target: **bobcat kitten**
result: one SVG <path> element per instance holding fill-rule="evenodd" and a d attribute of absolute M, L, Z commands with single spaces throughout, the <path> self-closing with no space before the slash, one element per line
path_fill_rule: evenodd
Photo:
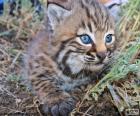
<path fill-rule="evenodd" d="M 78 88 L 83 85 L 86 85 L 94 80 L 97 75 L 102 69 L 103 67 L 107 65 L 110 60 L 114 50 L 116 41 L 115 38 L 114 26 L 114 22 L 107 9 L 101 4 L 95 0 L 75 0 L 71 11 L 65 9 L 55 4 L 49 4 L 47 11 L 47 25 L 46 29 L 40 31 L 31 43 L 30 43 L 26 59 L 26 69 L 28 76 L 28 78 L 36 95 L 39 97 L 41 103 L 43 104 L 42 109 L 46 115 L 50 114 L 53 116 L 66 116 L 75 108 L 76 102 L 75 96 L 72 96 L 70 93 Z"/>

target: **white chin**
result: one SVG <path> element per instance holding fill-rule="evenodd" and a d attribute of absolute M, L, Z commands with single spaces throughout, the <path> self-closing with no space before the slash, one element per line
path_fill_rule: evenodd
<path fill-rule="evenodd" d="M 93 65 L 89 65 L 88 68 L 89 70 L 97 72 L 95 71 L 97 71 L 101 70 L 104 66 L 104 64 L 97 64 Z"/>

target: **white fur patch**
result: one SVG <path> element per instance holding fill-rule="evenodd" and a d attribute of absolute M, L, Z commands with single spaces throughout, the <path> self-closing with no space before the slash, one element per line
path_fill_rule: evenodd
<path fill-rule="evenodd" d="M 83 62 L 84 56 L 82 55 L 78 55 L 75 53 L 74 53 L 70 55 L 66 63 L 68 64 L 73 74 L 80 72 L 83 68 Z"/>

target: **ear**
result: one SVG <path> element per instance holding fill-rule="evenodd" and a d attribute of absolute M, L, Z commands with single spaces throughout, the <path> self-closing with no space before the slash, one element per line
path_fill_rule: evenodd
<path fill-rule="evenodd" d="M 65 18 L 71 14 L 71 12 L 70 11 L 65 9 L 62 7 L 55 4 L 49 4 L 48 7 L 47 12 L 47 16 L 49 20 L 48 24 L 49 22 L 49 26 L 51 26 L 51 29 L 54 30 L 55 26 L 65 19 Z"/>

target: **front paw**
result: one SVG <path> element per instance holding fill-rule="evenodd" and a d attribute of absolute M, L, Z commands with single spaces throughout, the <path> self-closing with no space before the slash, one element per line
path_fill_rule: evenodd
<path fill-rule="evenodd" d="M 44 114 L 42 115 L 49 116 L 47 115 L 56 116 L 68 116 L 70 112 L 74 109 L 76 105 L 76 101 L 73 97 L 67 96 L 68 97 L 61 95 L 63 96 L 57 96 L 50 98 L 50 102 L 48 98 L 47 103 L 43 104 L 40 106 L 41 110 L 41 112 Z"/>

